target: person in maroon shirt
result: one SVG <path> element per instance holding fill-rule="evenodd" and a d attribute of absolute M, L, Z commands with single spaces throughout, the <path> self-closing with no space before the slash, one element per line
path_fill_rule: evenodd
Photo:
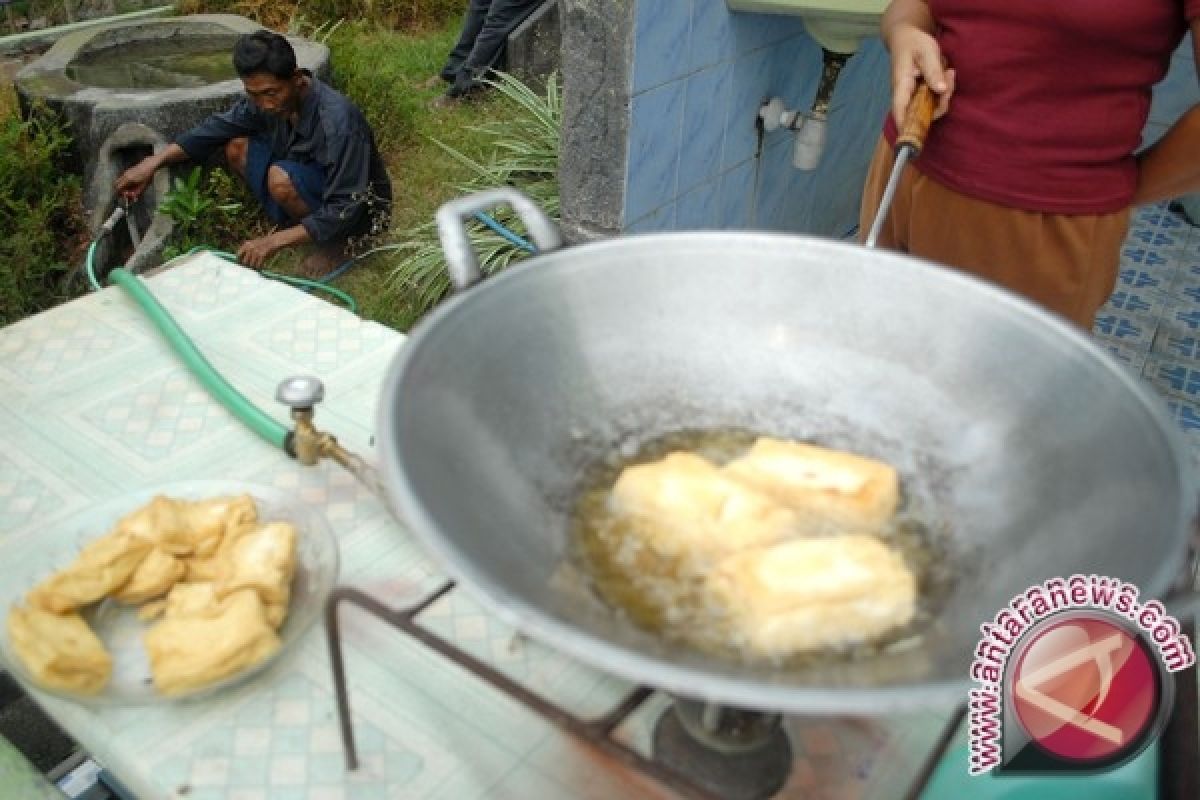
<path fill-rule="evenodd" d="M 1191 109 L 1154 145 L 1139 152 L 1153 88 L 1166 74 L 1173 54 L 1190 28 L 1200 68 L 1200 0 L 891 0 L 880 30 L 892 59 L 893 103 L 865 185 L 860 219 L 863 235 L 871 226 L 893 164 L 896 126 L 921 79 L 939 96 L 934 121 L 922 151 L 903 176 L 877 244 L 960 269 L 1024 295 L 1087 328 L 1114 288 L 1132 206 L 1168 199 L 1200 189 L 1200 105 Z"/>

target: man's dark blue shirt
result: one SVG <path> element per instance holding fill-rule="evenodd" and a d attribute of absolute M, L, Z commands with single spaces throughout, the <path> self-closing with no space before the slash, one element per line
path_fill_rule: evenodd
<path fill-rule="evenodd" d="M 192 160 L 202 163 L 231 139 L 241 137 L 259 137 L 269 144 L 275 160 L 287 160 L 316 165 L 321 169 L 325 179 L 323 203 L 300 222 L 314 242 L 323 243 L 369 232 L 372 224 L 371 214 L 390 211 L 392 195 L 390 180 L 375 144 L 373 134 L 360 110 L 341 94 L 309 74 L 310 88 L 302 100 L 297 122 L 294 127 L 286 118 L 261 111 L 245 96 L 229 110 L 213 115 L 196 127 L 178 137 L 176 142 Z"/>

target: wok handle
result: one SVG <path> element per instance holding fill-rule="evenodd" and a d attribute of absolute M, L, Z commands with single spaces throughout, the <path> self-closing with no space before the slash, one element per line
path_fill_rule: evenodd
<path fill-rule="evenodd" d="M 501 205 L 509 205 L 525 225 L 539 253 L 558 249 L 564 243 L 557 227 L 528 196 L 515 189 L 505 187 L 478 192 L 449 201 L 440 207 L 435 218 L 450 277 L 457 290 L 462 291 L 479 282 L 483 276 L 478 260 L 467 233 L 465 222 L 476 214 Z"/>

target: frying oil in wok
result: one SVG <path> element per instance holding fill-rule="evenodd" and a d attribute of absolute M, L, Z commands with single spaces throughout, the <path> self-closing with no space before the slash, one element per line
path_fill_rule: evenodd
<path fill-rule="evenodd" d="M 700 588 L 710 565 L 702 563 L 685 564 L 638 545 L 638 537 L 630 535 L 630 520 L 611 511 L 608 498 L 620 473 L 628 466 L 659 460 L 671 452 L 688 451 L 719 465 L 743 455 L 761 434 L 743 429 L 677 431 L 649 441 L 634 453 L 616 455 L 596 468 L 586 478 L 572 517 L 574 556 L 603 602 L 635 624 L 671 641 L 695 647 L 711 655 L 740 661 L 761 660 L 748 655 L 738 643 L 737 631 L 725 622 L 721 610 L 710 606 Z M 789 657 L 783 667 L 830 658 L 857 658 L 892 649 L 901 650 L 918 643 L 921 631 L 951 587 L 948 555 L 937 546 L 925 522 L 914 512 L 903 492 L 905 477 L 901 476 L 902 502 L 890 527 L 880 534 L 884 541 L 901 554 L 918 583 L 918 610 L 913 622 L 874 641 L 859 644 L 838 653 L 805 653 Z"/>

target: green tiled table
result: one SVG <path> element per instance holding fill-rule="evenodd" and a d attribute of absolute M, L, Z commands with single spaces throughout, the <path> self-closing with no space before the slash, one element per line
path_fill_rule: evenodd
<path fill-rule="evenodd" d="M 664 790 L 576 741 L 524 706 L 411 639 L 352 609 L 343 610 L 342 634 L 361 769 L 345 770 L 324 631 L 315 627 L 292 655 L 255 679 L 208 700 L 135 708 L 90 708 L 37 691 L 33 695 L 59 724 L 138 797 L 249 800 L 253 798 L 561 798 L 666 797 Z M 396 606 L 413 604 L 446 580 L 378 501 L 337 465 L 300 466 L 253 435 L 209 397 L 121 289 L 109 288 L 0 330 L 0 505 L 0 543 L 26 543 L 48 525 L 122 493 L 179 480 L 232 479 L 284 489 L 324 513 L 340 538 L 341 584 L 358 587 Z M 250 400 L 287 422 L 286 410 L 273 402 L 277 382 L 293 374 L 316 374 L 326 385 L 326 400 L 317 408 L 317 425 L 370 459 L 376 400 L 384 372 L 404 337 L 394 331 L 207 254 L 196 254 L 147 280 L 148 285 L 215 367 Z M 915 775 L 949 714 L 870 720 L 788 720 L 797 758 L 792 780 L 780 797 L 891 797 Z M 457 587 L 418 616 L 418 622 L 578 716 L 589 718 L 610 710 L 632 687 L 516 635 Z M 615 734 L 633 747 L 644 750 L 662 697 L 657 697 Z"/>

